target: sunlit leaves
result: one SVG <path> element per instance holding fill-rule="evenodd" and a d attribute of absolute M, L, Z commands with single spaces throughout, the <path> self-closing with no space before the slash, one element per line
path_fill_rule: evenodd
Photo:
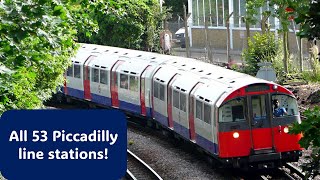
<path fill-rule="evenodd" d="M 95 18 L 99 25 L 99 31 L 93 33 L 93 37 L 88 38 L 91 34 L 88 32 L 82 32 L 81 26 L 79 29 L 81 33 L 79 36 L 79 40 L 83 42 L 88 42 L 98 44 L 108 45 L 136 49 L 141 49 L 146 50 L 155 51 L 158 45 L 159 40 L 158 36 L 161 22 L 163 19 L 165 11 L 161 13 L 158 1 L 154 0 L 139 0 L 135 1 L 123 0 L 116 1 L 108 1 L 108 5 L 107 11 L 110 13 L 104 14 L 99 13 L 97 14 L 88 11 L 85 13 Z"/>
<path fill-rule="evenodd" d="M 300 145 L 306 149 L 312 149 L 312 153 L 308 156 L 305 158 L 309 160 L 307 161 L 309 162 L 304 162 L 302 166 L 303 171 L 306 172 L 306 178 L 310 177 L 314 177 L 320 173 L 320 148 L 319 150 L 320 144 L 320 130 L 319 132 L 320 126 L 320 108 L 318 107 L 313 108 L 315 109 L 310 109 L 306 110 L 303 114 L 304 115 L 306 119 L 305 119 L 300 123 L 302 124 L 296 123 L 290 128 L 290 132 L 294 134 L 298 134 L 301 133 L 303 134 L 303 138 L 299 141 Z"/>
<path fill-rule="evenodd" d="M 96 7 L 97 3 L 99 7 L 106 7 L 106 2 L 102 1 L 88 0 L 78 1 L 64 0 L 60 1 L 54 0 L 30 0 L 26 1 L 20 0 L 7 0 L 0 3 L 0 70 L 2 66 L 11 71 L 0 71 L 0 114 L 5 110 L 15 108 L 36 108 L 41 106 L 43 101 L 47 99 L 51 96 L 52 92 L 56 91 L 57 86 L 63 82 L 63 74 L 70 63 L 69 59 L 73 56 L 77 48 L 76 41 L 76 36 L 78 27 L 82 26 L 86 29 L 85 32 L 93 32 L 94 23 L 89 16 L 82 16 L 82 12 L 89 11 L 90 7 Z M 104 14 L 105 12 L 98 9 L 90 10 Z"/>

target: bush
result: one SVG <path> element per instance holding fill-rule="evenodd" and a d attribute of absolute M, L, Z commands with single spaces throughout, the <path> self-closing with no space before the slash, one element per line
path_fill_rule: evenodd
<path fill-rule="evenodd" d="M 258 63 L 263 62 L 273 62 L 275 58 L 281 54 L 281 50 L 280 45 L 281 44 L 278 39 L 277 41 L 275 38 L 274 33 L 270 32 L 267 32 L 263 34 L 257 33 L 253 36 L 253 40 L 249 40 L 248 48 L 243 51 L 242 56 L 242 57 L 246 63 L 246 66 L 244 67 L 243 72 L 251 75 L 255 76 L 259 69 Z M 276 58 L 279 59 L 281 58 Z"/>
<path fill-rule="evenodd" d="M 320 144 L 320 138 L 319 140 L 320 132 L 319 130 L 320 126 L 320 108 L 316 106 L 314 109 L 309 109 L 307 110 L 302 114 L 307 118 L 300 123 L 302 124 L 296 123 L 290 128 L 290 133 L 295 134 L 299 134 L 302 132 L 303 136 L 299 142 L 300 146 L 306 149 L 310 148 L 312 149 L 312 153 L 305 158 L 309 161 L 302 164 L 302 169 L 306 174 L 306 180 L 310 177 L 314 177 L 318 175 L 320 175 L 320 148 L 319 150 Z"/>
<path fill-rule="evenodd" d="M 310 48 L 311 56 L 309 60 L 308 59 L 311 69 L 311 71 L 304 71 L 302 75 L 305 80 L 313 82 L 320 82 L 320 66 L 318 58 L 318 54 L 319 52 L 316 46 L 312 46 L 314 47 Z"/>

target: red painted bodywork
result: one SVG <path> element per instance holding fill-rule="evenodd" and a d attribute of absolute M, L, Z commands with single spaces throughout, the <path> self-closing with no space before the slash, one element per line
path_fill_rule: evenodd
<path fill-rule="evenodd" d="M 172 109 L 172 88 L 170 87 L 168 87 L 168 92 L 167 90 L 168 94 L 168 101 L 167 105 L 168 121 L 168 126 L 169 128 L 173 128 L 173 124 Z"/>
<path fill-rule="evenodd" d="M 141 110 L 141 114 L 142 116 L 146 116 L 146 111 L 147 113 L 145 102 L 145 78 L 142 76 L 144 75 L 146 71 L 150 66 L 147 66 L 143 71 L 140 76 L 140 98 Z"/>
<path fill-rule="evenodd" d="M 84 98 L 87 100 L 91 100 L 91 96 L 90 83 L 90 70 L 88 65 L 92 59 L 93 61 L 93 59 L 97 57 L 92 55 L 88 57 L 84 63 L 83 69 L 84 75 L 83 79 L 84 89 Z"/>
<path fill-rule="evenodd" d="M 112 67 L 110 72 L 111 76 L 111 84 L 110 88 L 111 92 L 111 102 L 113 107 L 119 107 L 118 91 L 117 82 L 117 76 L 116 69 L 124 62 L 122 61 L 117 61 Z"/>
<path fill-rule="evenodd" d="M 274 84 L 268 84 L 270 88 L 270 90 L 254 92 L 246 92 L 245 89 L 249 86 L 245 86 L 234 91 L 227 96 L 224 100 L 224 102 L 235 98 L 241 96 L 246 96 L 255 95 L 271 93 L 282 93 L 290 95 L 294 96 L 292 95 L 294 94 L 285 88 L 281 86 L 277 86 L 277 88 L 275 91 L 273 88 Z"/>
<path fill-rule="evenodd" d="M 252 130 L 253 148 L 254 150 L 265 149 L 271 149 L 272 147 L 272 135 L 271 128 L 257 128 L 259 129 L 254 129 Z"/>
<path fill-rule="evenodd" d="M 189 126 L 190 140 L 195 140 L 195 132 L 194 117 L 194 99 L 195 98 L 191 97 L 189 99 L 190 106 L 189 115 Z"/>
<path fill-rule="evenodd" d="M 219 155 L 221 158 L 236 157 L 248 156 L 250 153 L 251 144 L 250 135 L 250 131 L 248 130 L 245 130 L 241 131 L 222 132 L 219 132 L 218 136 L 219 144 Z M 239 138 L 235 139 L 233 136 L 233 132 L 238 132 L 239 134 Z"/>
<path fill-rule="evenodd" d="M 141 87 L 145 87 L 145 78 L 143 77 L 139 77 L 141 78 L 140 83 L 141 84 L 140 87 L 141 89 L 140 90 L 140 98 L 141 110 L 141 114 L 142 116 L 146 116 L 146 112 L 145 97 L 145 89 L 142 89 Z M 143 82 L 143 86 L 142 85 Z"/>
<path fill-rule="evenodd" d="M 241 157 L 250 155 L 250 151 L 252 147 L 251 143 L 250 130 L 242 130 L 240 131 L 221 132 L 218 134 L 219 142 L 219 156 L 222 158 Z M 278 127 L 272 128 L 274 135 L 274 140 L 275 148 L 276 152 L 285 152 L 290 151 L 301 150 L 301 148 L 298 143 L 298 142 L 302 135 L 293 135 L 283 132 L 283 128 L 286 126 L 282 126 L 280 132 Z M 272 143 L 271 134 L 270 128 L 263 128 L 259 129 L 253 129 L 254 141 L 254 149 L 256 150 L 263 149 L 267 149 L 272 147 Z M 233 136 L 234 132 L 239 132 L 239 138 L 235 139 Z"/>
<path fill-rule="evenodd" d="M 219 156 L 222 158 L 241 157 L 245 156 L 249 156 L 251 149 L 255 150 L 266 149 L 270 149 L 274 147 L 277 152 L 285 152 L 289 151 L 302 150 L 298 142 L 301 138 L 301 135 L 293 135 L 284 133 L 283 129 L 287 126 L 278 126 L 280 127 L 264 128 L 252 128 L 252 134 L 250 129 L 246 130 L 233 131 L 227 132 L 218 132 L 219 150 Z M 262 94 L 275 93 L 280 93 L 287 94 L 293 96 L 292 92 L 281 86 L 277 86 L 274 90 L 273 86 L 276 84 L 266 84 L 269 86 L 269 90 L 254 92 L 246 92 L 247 86 L 242 87 L 235 91 L 229 94 L 224 100 L 224 102 L 239 97 L 249 96 Z M 238 132 L 240 136 L 236 140 L 233 136 L 233 132 Z"/>
<path fill-rule="evenodd" d="M 85 75 L 84 79 L 83 84 L 84 82 L 84 98 L 88 100 L 91 100 L 91 96 L 90 85 L 90 80 L 88 78 L 88 70 L 89 72 L 88 68 L 89 68 L 88 66 L 84 66 L 85 70 L 84 71 L 84 77 Z"/>
<path fill-rule="evenodd" d="M 67 79 L 65 74 L 64 76 L 64 94 L 68 95 L 67 83 Z"/>
<path fill-rule="evenodd" d="M 287 134 L 289 133 L 284 133 L 283 129 L 288 126 L 278 126 L 280 127 L 275 127 L 273 128 L 274 134 L 274 138 L 276 150 L 278 152 L 282 152 L 298 150 L 302 150 L 302 149 L 298 143 L 302 136 L 302 134 L 297 135 Z"/>

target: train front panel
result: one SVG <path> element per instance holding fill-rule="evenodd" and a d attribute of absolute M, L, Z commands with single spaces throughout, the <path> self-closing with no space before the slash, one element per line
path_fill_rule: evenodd
<path fill-rule="evenodd" d="M 291 92 L 280 86 L 272 84 L 261 84 L 254 84 L 243 87 L 229 94 L 221 104 L 218 109 L 218 118 L 219 130 L 218 134 L 219 148 L 219 158 L 226 163 L 232 163 L 239 167 L 241 163 L 248 164 L 254 164 L 272 167 L 276 165 L 274 162 L 278 163 L 290 161 L 297 161 L 301 153 L 301 149 L 298 143 L 302 135 L 297 135 L 289 134 L 289 127 L 292 123 L 301 121 L 296 100 Z M 277 111 L 282 108 L 281 114 Z M 278 102 L 277 106 L 275 102 Z"/>

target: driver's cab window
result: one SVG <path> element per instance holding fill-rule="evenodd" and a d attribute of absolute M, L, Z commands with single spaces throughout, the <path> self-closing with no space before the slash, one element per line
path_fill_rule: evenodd
<path fill-rule="evenodd" d="M 253 118 L 254 120 L 258 120 L 265 119 L 266 117 L 266 104 L 265 97 L 264 95 L 260 96 L 261 95 L 257 96 L 253 96 L 251 97 L 252 105 L 252 112 Z"/>
<path fill-rule="evenodd" d="M 287 116 L 294 116 L 299 114 L 298 109 L 297 101 L 293 97 L 286 95 L 272 95 L 272 103 L 273 115 L 274 117 Z"/>
<path fill-rule="evenodd" d="M 236 98 L 238 99 L 231 100 L 226 103 L 219 108 L 219 122 L 232 122 L 245 121 L 245 117 L 244 116 L 245 112 L 244 103 L 244 99 L 242 98 Z"/>

